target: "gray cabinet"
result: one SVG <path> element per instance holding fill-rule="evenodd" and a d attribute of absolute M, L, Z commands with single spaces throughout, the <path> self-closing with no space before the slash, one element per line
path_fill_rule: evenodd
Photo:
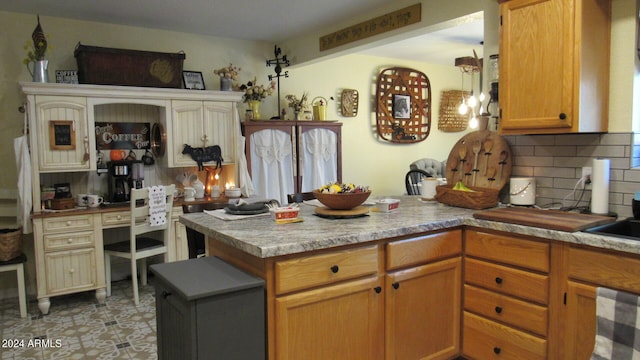
<path fill-rule="evenodd" d="M 265 296 L 263 280 L 240 270 L 216 257 L 206 257 L 170 263 L 157 264 L 150 267 L 152 272 L 156 277 L 155 285 L 156 299 L 158 359 L 265 359 Z"/>

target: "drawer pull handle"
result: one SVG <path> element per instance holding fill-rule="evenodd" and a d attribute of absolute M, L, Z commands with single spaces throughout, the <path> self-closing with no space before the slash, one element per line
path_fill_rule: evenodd
<path fill-rule="evenodd" d="M 165 290 L 163 290 L 162 293 L 163 298 L 165 298 L 165 300 L 168 296 L 172 295 L 172 293 Z"/>
<path fill-rule="evenodd" d="M 374 288 L 374 290 L 377 294 L 381 293 L 382 289 L 380 286 L 378 286 Z"/>
<path fill-rule="evenodd" d="M 500 347 L 494 347 L 493 350 L 495 354 L 500 354 L 501 350 Z"/>
<path fill-rule="evenodd" d="M 339 270 L 339 269 L 338 265 L 333 265 L 330 269 L 333 273 L 337 273 Z"/>
<path fill-rule="evenodd" d="M 400 285 L 399 282 L 394 282 L 393 284 L 392 282 L 392 286 L 394 289 L 398 289 Z"/>
<path fill-rule="evenodd" d="M 503 280 L 501 277 L 497 277 L 496 276 L 495 281 L 497 284 L 502 284 Z"/>
<path fill-rule="evenodd" d="M 503 307 L 497 306 L 495 308 L 495 312 L 499 314 L 501 313 L 503 309 L 501 308 Z"/>

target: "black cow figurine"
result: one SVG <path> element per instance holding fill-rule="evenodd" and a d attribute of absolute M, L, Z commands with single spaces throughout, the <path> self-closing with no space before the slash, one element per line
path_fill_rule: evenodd
<path fill-rule="evenodd" d="M 203 163 L 205 162 L 216 161 L 216 169 L 222 166 L 223 159 L 221 153 L 221 149 L 219 145 L 210 146 L 201 148 L 194 148 L 187 144 L 184 144 L 184 148 L 181 154 L 190 154 L 191 157 L 198 165 L 199 172 L 204 169 Z"/>

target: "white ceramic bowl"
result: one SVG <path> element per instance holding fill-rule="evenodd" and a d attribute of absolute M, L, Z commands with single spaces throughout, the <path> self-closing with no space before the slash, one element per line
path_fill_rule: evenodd
<path fill-rule="evenodd" d="M 239 188 L 230 188 L 225 190 L 225 196 L 229 198 L 237 198 L 241 196 L 241 189 Z"/>
<path fill-rule="evenodd" d="M 399 206 L 399 202 L 401 202 L 397 199 L 381 199 L 376 201 L 376 204 L 379 211 L 384 212 L 390 212 L 398 208 Z"/>

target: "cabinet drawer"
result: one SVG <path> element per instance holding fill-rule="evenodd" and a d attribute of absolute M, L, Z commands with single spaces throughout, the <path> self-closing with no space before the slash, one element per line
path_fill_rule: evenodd
<path fill-rule="evenodd" d="M 388 270 L 394 270 L 400 268 L 416 265 L 461 254 L 462 248 L 462 230 L 455 230 L 446 232 L 428 235 L 402 240 L 391 242 L 386 245 L 386 262 Z"/>
<path fill-rule="evenodd" d="M 122 212 L 118 212 L 102 213 L 102 223 L 103 227 L 113 227 L 118 226 L 129 225 L 131 216 L 129 211 Z"/>
<path fill-rule="evenodd" d="M 59 217 L 45 218 L 43 221 L 43 233 L 65 232 L 69 231 L 92 230 L 93 228 L 93 216 L 89 214 L 84 215 L 79 215 Z"/>
<path fill-rule="evenodd" d="M 640 293 L 640 259 L 634 257 L 601 252 L 585 249 L 571 247 L 569 250 L 569 277 L 575 279 L 591 282 L 599 285 L 622 290 L 634 293 Z"/>
<path fill-rule="evenodd" d="M 466 259 L 465 264 L 465 283 L 472 284 L 487 289 L 543 304 L 548 304 L 548 276 L 533 273 L 495 264 L 472 259 Z"/>
<path fill-rule="evenodd" d="M 521 239 L 515 237 L 475 231 L 466 231 L 466 240 L 465 251 L 467 255 L 539 271 L 545 272 L 549 272 L 550 254 L 550 246 L 548 242 Z"/>
<path fill-rule="evenodd" d="M 95 252 L 93 248 L 67 251 L 53 252 L 45 255 L 47 293 L 51 295 L 70 293 L 87 290 L 95 289 L 97 285 Z"/>
<path fill-rule="evenodd" d="M 74 232 L 44 235 L 44 247 L 46 252 L 53 251 L 67 250 L 76 248 L 89 247 L 93 247 L 94 241 L 94 235 L 93 231 L 84 231 L 82 232 Z"/>
<path fill-rule="evenodd" d="M 539 306 L 503 295 L 468 285 L 465 285 L 464 309 L 491 319 L 506 323 L 515 327 L 530 331 L 542 336 L 546 337 L 547 333 L 548 315 L 548 309 L 543 306 Z"/>
<path fill-rule="evenodd" d="M 376 273 L 378 269 L 378 245 L 361 248 L 334 252 L 282 261 L 275 263 L 275 277 L 276 293 L 280 294 L 311 287 Z"/>
<path fill-rule="evenodd" d="M 464 355 L 474 359 L 521 359 L 534 360 L 538 359 L 542 360 L 547 359 L 547 341 L 537 337 L 497 323 L 464 311 L 464 328 L 463 351 Z"/>

